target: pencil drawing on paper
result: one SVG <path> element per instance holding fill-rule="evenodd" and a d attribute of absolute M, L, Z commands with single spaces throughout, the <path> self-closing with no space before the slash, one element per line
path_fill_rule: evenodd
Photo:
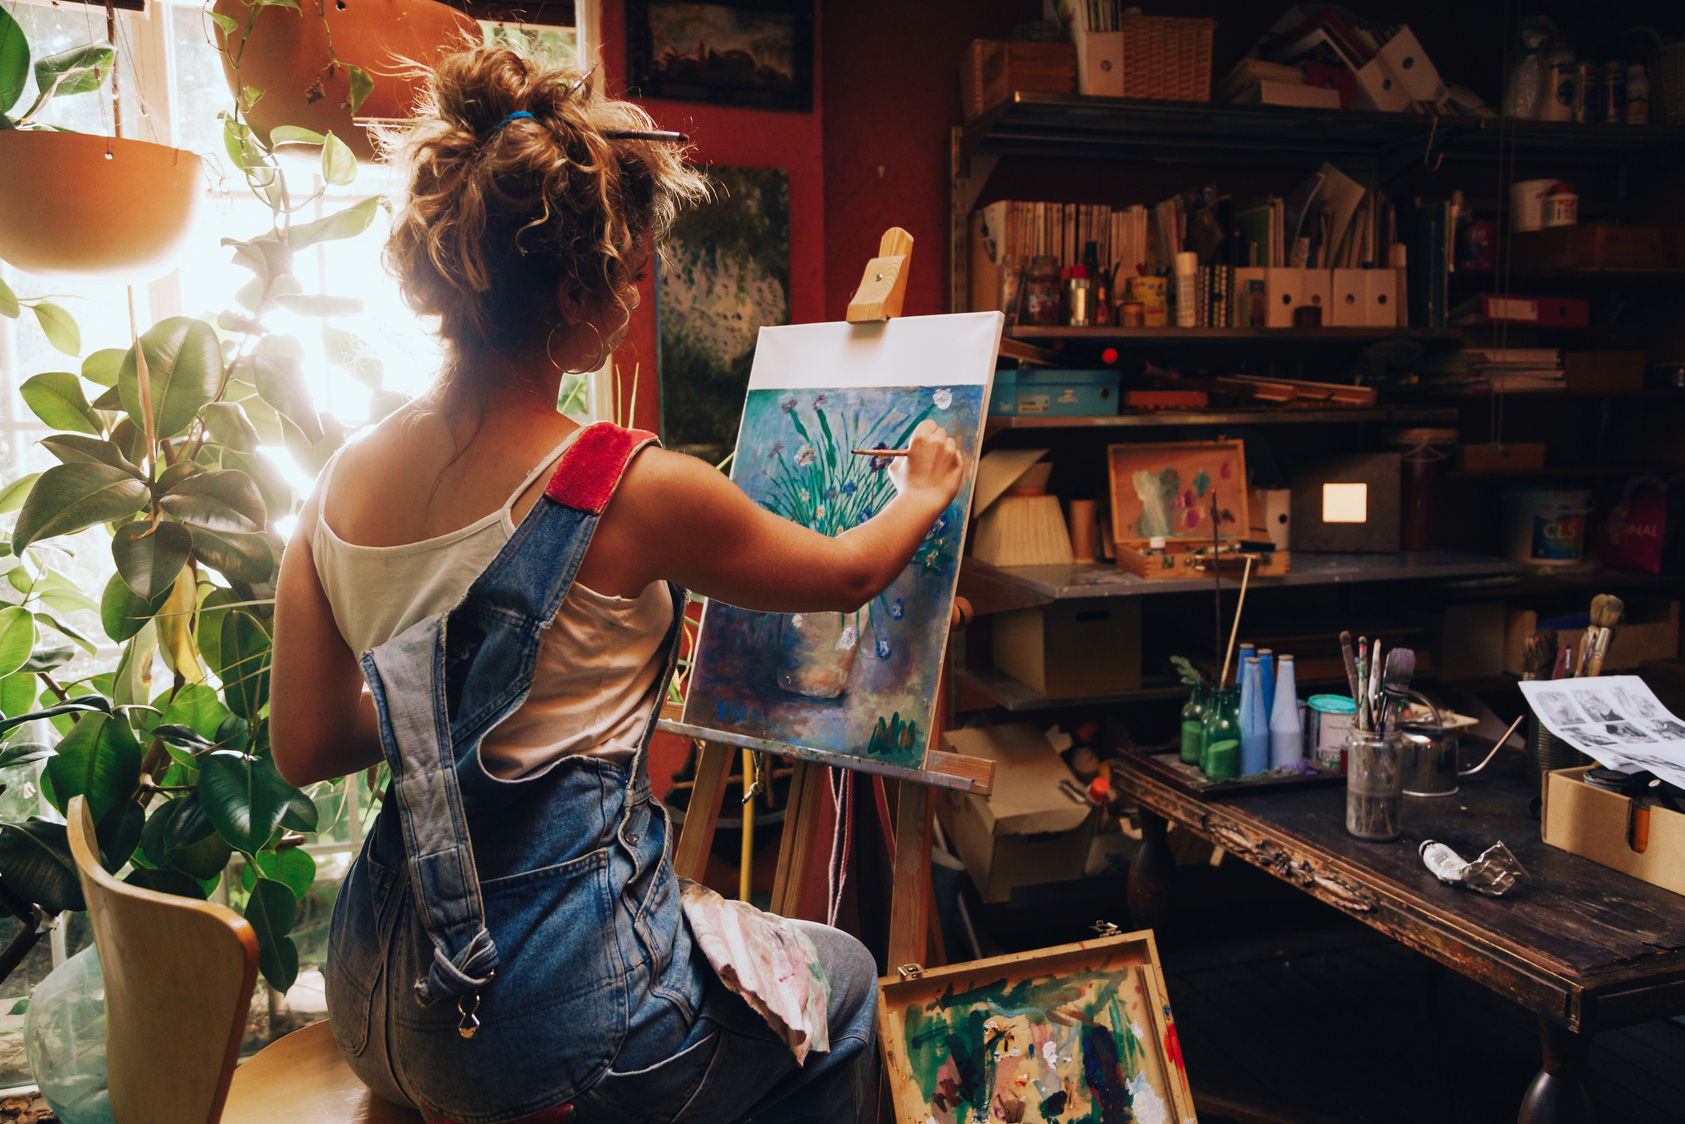
<path fill-rule="evenodd" d="M 758 505 L 829 537 L 865 523 L 895 497 L 888 457 L 856 456 L 851 449 L 904 448 L 920 421 L 932 420 L 956 437 L 968 469 L 960 492 L 928 530 L 905 570 L 890 586 L 856 612 L 762 613 L 711 602 L 698 639 L 685 719 L 711 727 L 899 765 L 919 766 L 934 706 L 975 461 L 985 386 L 959 385 L 749 390 L 731 476 Z"/>

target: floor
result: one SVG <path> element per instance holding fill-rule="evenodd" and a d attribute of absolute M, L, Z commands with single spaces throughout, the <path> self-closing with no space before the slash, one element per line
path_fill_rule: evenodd
<path fill-rule="evenodd" d="M 1178 931 L 1157 935 L 1178 1030 L 1203 1124 L 1513 1124 L 1523 1093 L 1541 1063 L 1536 1022 L 1522 1010 L 1454 972 L 1444 971 L 1429 992 L 1423 960 L 1356 921 L 1290 890 L 1263 873 L 1231 860 L 1218 867 L 1183 866 L 1178 876 L 1198 902 Z M 1659 1124 L 1685 1119 L 1685 1026 L 1662 1020 L 1601 1034 L 1594 1044 L 1587 1086 L 1605 1124 Z M 1046 944 L 1015 924 L 1025 912 L 1066 927 L 1056 939 L 1081 939 L 1078 917 L 1119 911 L 1104 895 L 1089 897 L 1062 919 L 1045 900 L 1017 908 L 973 906 L 973 919 L 989 952 Z"/>

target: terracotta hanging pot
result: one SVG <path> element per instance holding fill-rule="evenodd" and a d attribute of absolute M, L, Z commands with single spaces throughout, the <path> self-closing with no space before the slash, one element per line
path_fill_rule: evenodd
<path fill-rule="evenodd" d="M 139 282 L 158 278 L 176 267 L 207 189 L 201 158 L 186 151 L 136 140 L 47 130 L 0 130 L 0 260 L 35 275 L 101 277 Z"/>
<path fill-rule="evenodd" d="M 264 91 L 247 113 L 248 121 L 265 139 L 276 126 L 293 125 L 340 138 L 364 161 L 375 159 L 368 131 L 353 123 L 349 66 L 358 66 L 373 79 L 373 90 L 356 110 L 355 117 L 388 120 L 412 117 L 421 81 L 402 72 L 415 63 L 431 63 L 442 55 L 481 41 L 480 25 L 465 13 L 432 0 L 300 0 L 300 10 L 274 4 L 260 8 L 249 36 L 244 33 L 250 11 L 244 0 L 217 0 L 212 11 L 236 22 L 232 32 L 217 31 L 225 76 L 236 96 L 244 86 Z M 333 52 L 327 46 L 331 29 Z"/>

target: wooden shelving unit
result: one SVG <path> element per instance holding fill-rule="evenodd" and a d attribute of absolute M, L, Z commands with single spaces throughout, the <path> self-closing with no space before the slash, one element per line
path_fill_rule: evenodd
<path fill-rule="evenodd" d="M 1055 344 L 1122 345 L 1145 342 L 1254 344 L 1263 341 L 1304 344 L 1360 342 L 1402 338 L 1421 340 L 1460 340 L 1463 332 L 1456 328 L 1432 329 L 1388 327 L 1248 328 L 1191 328 L 1173 327 L 1127 328 L 1112 326 L 1082 328 L 1017 326 L 1005 330 L 1009 338 L 1044 347 Z"/>
<path fill-rule="evenodd" d="M 1242 407 L 1199 411 L 1156 411 L 1080 417 L 1036 415 L 991 416 L 985 422 L 985 438 L 1006 430 L 1113 429 L 1197 426 L 1338 424 L 1370 422 L 1425 425 L 1432 424 L 1445 425 L 1456 424 L 1456 409 L 1429 407 L 1373 407 L 1283 408 Z"/>

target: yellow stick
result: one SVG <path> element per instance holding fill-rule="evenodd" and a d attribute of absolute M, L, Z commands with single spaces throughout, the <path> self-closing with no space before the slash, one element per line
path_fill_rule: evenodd
<path fill-rule="evenodd" d="M 1233 623 L 1222 670 L 1217 683 L 1220 688 L 1226 682 L 1229 664 L 1232 658 L 1248 584 L 1252 560 L 1252 556 L 1247 556 Z M 1237 681 L 1239 676 L 1237 668 Z"/>
<path fill-rule="evenodd" d="M 753 843 L 753 829 L 755 814 L 755 804 L 750 795 L 753 783 L 755 759 L 753 750 L 744 748 L 742 752 L 743 790 L 745 798 L 741 807 L 741 822 L 742 830 L 740 856 L 739 899 L 747 904 L 751 898 Z"/>

